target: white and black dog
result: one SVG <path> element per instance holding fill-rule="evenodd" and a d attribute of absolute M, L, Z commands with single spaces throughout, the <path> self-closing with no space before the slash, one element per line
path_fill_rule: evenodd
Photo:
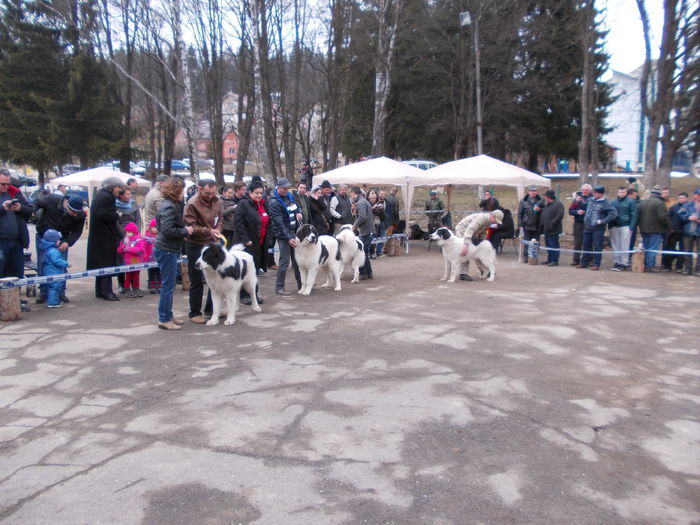
<path fill-rule="evenodd" d="M 202 270 L 207 284 L 212 294 L 213 310 L 212 317 L 206 324 L 211 326 L 217 325 L 225 303 L 227 315 L 224 325 L 232 325 L 235 321 L 235 314 L 239 306 L 239 295 L 242 286 L 250 294 L 253 312 L 261 312 L 256 296 L 257 276 L 253 256 L 243 251 L 243 244 L 234 245 L 229 251 L 217 243 L 212 243 L 203 249 L 200 256 L 195 264 L 196 268 Z"/>
<path fill-rule="evenodd" d="M 496 275 L 495 268 L 496 255 L 495 250 L 490 242 L 485 240 L 476 245 L 473 244 L 469 238 L 468 243 L 468 252 L 466 256 L 461 256 L 460 253 L 464 245 L 464 239 L 455 235 L 452 231 L 444 227 L 440 227 L 435 232 L 430 235 L 430 239 L 436 240 L 438 245 L 442 248 L 442 253 L 444 260 L 444 274 L 440 281 L 454 282 L 460 273 L 463 265 L 471 260 L 475 261 L 483 277 L 488 270 L 488 281 L 493 281 Z"/>
<path fill-rule="evenodd" d="M 352 224 L 346 224 L 341 227 L 335 237 L 338 241 L 341 255 L 341 264 L 340 275 L 342 276 L 344 269 L 347 265 L 351 266 L 353 273 L 353 277 L 350 283 L 355 283 L 359 282 L 359 270 L 364 265 L 365 261 L 364 247 L 362 241 L 354 234 Z"/>
<path fill-rule="evenodd" d="M 300 226 L 296 233 L 298 243 L 295 249 L 295 259 L 299 268 L 301 279 L 301 287 L 298 293 L 302 295 L 310 295 L 318 271 L 322 270 L 328 275 L 324 287 L 334 284 L 334 291 L 341 291 L 340 277 L 341 257 L 338 240 L 329 235 L 319 235 L 315 227 L 309 224 L 305 224 Z"/>

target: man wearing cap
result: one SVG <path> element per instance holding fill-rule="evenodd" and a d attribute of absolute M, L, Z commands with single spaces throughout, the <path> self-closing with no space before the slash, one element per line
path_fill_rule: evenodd
<path fill-rule="evenodd" d="M 695 190 L 692 201 L 685 202 L 679 211 L 680 221 L 683 227 L 683 249 L 692 255 L 685 255 L 685 261 L 684 268 L 682 272 L 685 275 L 690 275 L 694 273 L 696 277 L 700 274 L 700 188 Z M 693 270 L 693 257 L 692 253 L 694 253 L 696 258 L 695 266 Z"/>
<path fill-rule="evenodd" d="M 331 215 L 333 218 L 333 234 L 337 233 L 344 224 L 353 224 L 352 205 L 348 196 L 348 188 L 346 184 L 341 184 L 338 189 L 338 191 L 331 200 L 330 211 Z"/>
<path fill-rule="evenodd" d="M 426 202 L 425 207 L 425 213 L 428 218 L 428 232 L 432 233 L 442 225 L 442 219 L 445 213 L 444 209 L 444 205 L 441 199 L 438 198 L 436 190 L 431 189 L 429 193 L 429 198 Z"/>
<path fill-rule="evenodd" d="M 291 185 L 288 179 L 280 178 L 270 196 L 269 203 L 269 213 L 273 232 L 277 240 L 279 251 L 279 259 L 276 279 L 275 292 L 279 295 L 288 296 L 292 294 L 285 289 L 286 273 L 291 258 L 293 269 L 298 290 L 301 288 L 301 279 L 299 269 L 294 256 L 294 250 L 297 245 L 296 232 L 299 222 L 302 218 L 302 214 L 293 196 L 289 190 Z"/>
<path fill-rule="evenodd" d="M 523 239 L 527 241 L 534 239 L 539 239 L 540 231 L 540 221 L 541 211 L 544 205 L 544 200 L 537 193 L 538 189 L 536 185 L 530 185 L 527 190 L 527 195 L 520 201 L 518 211 L 518 227 L 523 233 Z M 527 263 L 528 258 L 526 248 L 523 252 L 523 262 Z"/>
<path fill-rule="evenodd" d="M 144 222 L 147 226 L 152 219 L 156 217 L 159 208 L 164 198 L 161 191 L 162 185 L 170 178 L 166 175 L 159 175 L 156 180 L 156 182 L 146 195 L 144 209 L 145 217 Z"/>
<path fill-rule="evenodd" d="M 588 253 L 583 254 L 578 268 L 587 268 L 592 260 L 591 270 L 596 271 L 600 269 L 605 231 L 607 225 L 617 217 L 617 209 L 609 203 L 605 197 L 605 188 L 602 186 L 597 186 L 593 188 L 593 197 L 588 201 L 584 218 L 583 251 Z M 589 253 L 593 251 L 597 253 Z"/>
<path fill-rule="evenodd" d="M 661 247 L 663 238 L 670 227 L 670 217 L 664 201 L 661 195 L 662 189 L 658 185 L 653 187 L 649 198 L 641 202 L 639 209 L 639 228 L 642 238 L 644 247 L 645 269 L 646 272 L 656 272 L 661 271 L 655 267 L 657 253 Z"/>
<path fill-rule="evenodd" d="M 24 257 L 23 250 L 29 246 L 29 235 L 26 222 L 32 215 L 32 208 L 19 188 L 11 184 L 10 172 L 5 168 L 0 168 L 0 278 L 9 277 L 24 278 Z M 25 303 L 21 303 L 21 311 L 29 311 L 29 307 Z"/>
<path fill-rule="evenodd" d="M 37 269 L 39 274 L 43 275 L 42 263 L 43 259 L 43 250 L 41 246 L 41 241 L 46 231 L 52 229 L 60 233 L 62 241 L 58 248 L 64 258 L 68 261 L 68 249 L 76 243 L 82 235 L 86 219 L 84 211 L 84 200 L 78 196 L 65 197 L 58 194 L 40 196 L 34 203 L 35 211 L 39 219 L 36 225 L 36 233 Z M 45 302 L 47 295 L 47 286 L 40 285 L 40 295 L 36 300 L 37 304 Z M 60 299 L 64 303 L 70 302 L 64 293 Z"/>
<path fill-rule="evenodd" d="M 195 263 L 200 256 L 203 249 L 212 242 L 220 242 L 223 230 L 223 209 L 221 201 L 217 196 L 217 189 L 216 182 L 210 179 L 200 180 L 199 190 L 187 203 L 184 210 L 184 222 L 186 227 L 191 225 L 193 232 L 185 238 L 185 250 L 188 260 L 188 275 L 190 280 L 189 297 L 189 320 L 196 324 L 204 324 L 207 320 L 202 314 L 202 301 L 204 286 L 204 277 L 203 272 L 195 267 Z M 211 292 L 208 291 L 204 310 L 204 314 L 212 312 Z"/>
<path fill-rule="evenodd" d="M 559 266 L 559 261 L 560 236 L 563 231 L 562 225 L 565 211 L 563 205 L 556 197 L 556 192 L 550 189 L 545 192 L 545 205 L 541 213 L 541 225 L 544 236 L 545 245 L 547 249 L 547 266 Z"/>
<path fill-rule="evenodd" d="M 619 253 L 629 251 L 630 239 L 633 231 L 636 229 L 638 220 L 638 206 L 636 202 L 628 196 L 628 189 L 624 186 L 619 186 L 616 199 L 610 203 L 617 209 L 617 216 L 609 225 L 609 234 L 610 242 L 613 252 L 613 256 L 614 264 L 613 271 L 624 271 L 629 269 L 630 253 Z"/>
<path fill-rule="evenodd" d="M 491 212 L 482 212 L 469 215 L 461 220 L 455 227 L 455 234 L 464 239 L 464 245 L 460 254 L 465 257 L 468 252 L 469 240 L 477 244 L 485 237 L 490 238 L 489 230 L 493 231 L 503 222 L 503 212 L 500 210 L 495 210 Z M 460 280 L 473 281 L 468 274 L 469 270 L 469 262 L 467 261 L 463 266 L 460 276 Z"/>
<path fill-rule="evenodd" d="M 330 211 L 331 204 L 332 200 L 335 195 L 333 191 L 333 187 L 328 180 L 324 180 L 321 185 L 322 193 L 321 197 L 325 205 L 325 209 L 323 213 L 325 218 L 332 230 L 333 218 Z"/>
<path fill-rule="evenodd" d="M 592 186 L 589 184 L 583 184 L 580 191 L 577 192 L 568 210 L 569 214 L 574 218 L 573 231 L 574 242 L 573 249 L 575 250 L 573 254 L 572 266 L 578 266 L 580 263 L 581 255 L 580 251 L 583 244 L 584 218 L 588 201 L 592 198 Z"/>

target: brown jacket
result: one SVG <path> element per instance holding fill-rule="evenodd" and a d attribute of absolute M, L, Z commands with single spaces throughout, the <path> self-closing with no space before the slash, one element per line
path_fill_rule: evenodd
<path fill-rule="evenodd" d="M 208 244 L 212 242 L 211 231 L 215 230 L 221 234 L 223 227 L 222 203 L 215 195 L 209 203 L 205 203 L 201 198 L 199 192 L 190 199 L 185 207 L 184 214 L 185 225 L 193 226 L 193 233 L 185 239 L 187 241 L 196 244 Z"/>

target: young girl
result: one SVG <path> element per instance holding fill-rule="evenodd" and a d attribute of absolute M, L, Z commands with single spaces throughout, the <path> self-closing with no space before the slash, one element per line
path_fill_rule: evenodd
<path fill-rule="evenodd" d="M 123 256 L 125 264 L 136 264 L 146 261 L 147 249 L 147 244 L 145 239 L 139 234 L 139 230 L 135 223 L 131 222 L 124 226 L 125 236 L 118 248 L 117 252 Z M 140 270 L 125 273 L 124 289 L 126 298 L 144 297 L 139 287 L 139 282 Z"/>
<path fill-rule="evenodd" d="M 155 261 L 153 254 L 153 249 L 158 233 L 157 226 L 157 222 L 155 218 L 153 218 L 148 225 L 144 236 L 147 243 L 147 247 L 146 260 L 149 262 Z M 147 285 L 151 294 L 159 293 L 161 286 L 160 270 L 156 267 L 147 269 L 148 275 L 148 281 Z"/>

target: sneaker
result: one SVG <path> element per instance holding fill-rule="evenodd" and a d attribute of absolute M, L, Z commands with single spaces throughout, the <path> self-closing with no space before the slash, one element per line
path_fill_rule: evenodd
<path fill-rule="evenodd" d="M 177 324 L 173 322 L 173 320 L 170 321 L 165 323 L 158 322 L 158 327 L 159 329 L 170 330 L 180 330 L 182 329 L 182 325 Z"/>
<path fill-rule="evenodd" d="M 124 297 L 127 298 L 136 298 L 135 291 L 130 289 L 126 289 L 123 293 Z"/>
<path fill-rule="evenodd" d="M 459 279 L 465 281 L 473 281 L 473 279 L 467 274 L 460 274 Z"/>
<path fill-rule="evenodd" d="M 684 269 L 679 272 L 683 275 L 691 275 L 691 271 L 686 269 Z"/>
<path fill-rule="evenodd" d="M 133 290 L 132 291 L 133 297 L 143 297 L 144 295 L 140 289 L 141 288 L 137 288 Z"/>
<path fill-rule="evenodd" d="M 672 268 L 666 267 L 662 267 L 657 271 L 662 272 L 671 272 L 672 270 Z"/>
<path fill-rule="evenodd" d="M 257 301 L 259 305 L 260 305 L 264 304 L 264 300 L 260 297 L 257 297 Z"/>
<path fill-rule="evenodd" d="M 612 269 L 612 271 L 616 271 L 619 272 L 623 271 L 623 269 L 624 267 L 618 264 L 616 264 Z"/>
<path fill-rule="evenodd" d="M 63 305 L 63 303 L 59 303 L 55 305 L 48 304 L 48 308 L 61 308 Z"/>
<path fill-rule="evenodd" d="M 198 324 L 204 324 L 208 321 L 207 320 L 204 316 L 200 315 L 193 317 L 192 316 L 189 320 L 193 323 Z"/>
<path fill-rule="evenodd" d="M 63 303 L 66 304 L 70 302 L 70 301 L 65 295 L 60 297 L 59 296 L 59 300 Z"/>
<path fill-rule="evenodd" d="M 175 323 L 177 325 L 184 325 L 184 321 L 175 317 L 172 317 L 171 320 L 171 322 Z"/>
<path fill-rule="evenodd" d="M 557 266 L 560 264 L 557 262 L 550 262 L 546 264 L 548 265 L 546 266 L 552 267 Z"/>
<path fill-rule="evenodd" d="M 278 295 L 285 296 L 289 296 L 292 294 L 283 288 L 280 289 L 276 289 L 275 293 Z"/>
<path fill-rule="evenodd" d="M 154 288 L 151 288 L 150 291 L 151 294 L 155 294 L 158 293 L 158 290 Z"/>

